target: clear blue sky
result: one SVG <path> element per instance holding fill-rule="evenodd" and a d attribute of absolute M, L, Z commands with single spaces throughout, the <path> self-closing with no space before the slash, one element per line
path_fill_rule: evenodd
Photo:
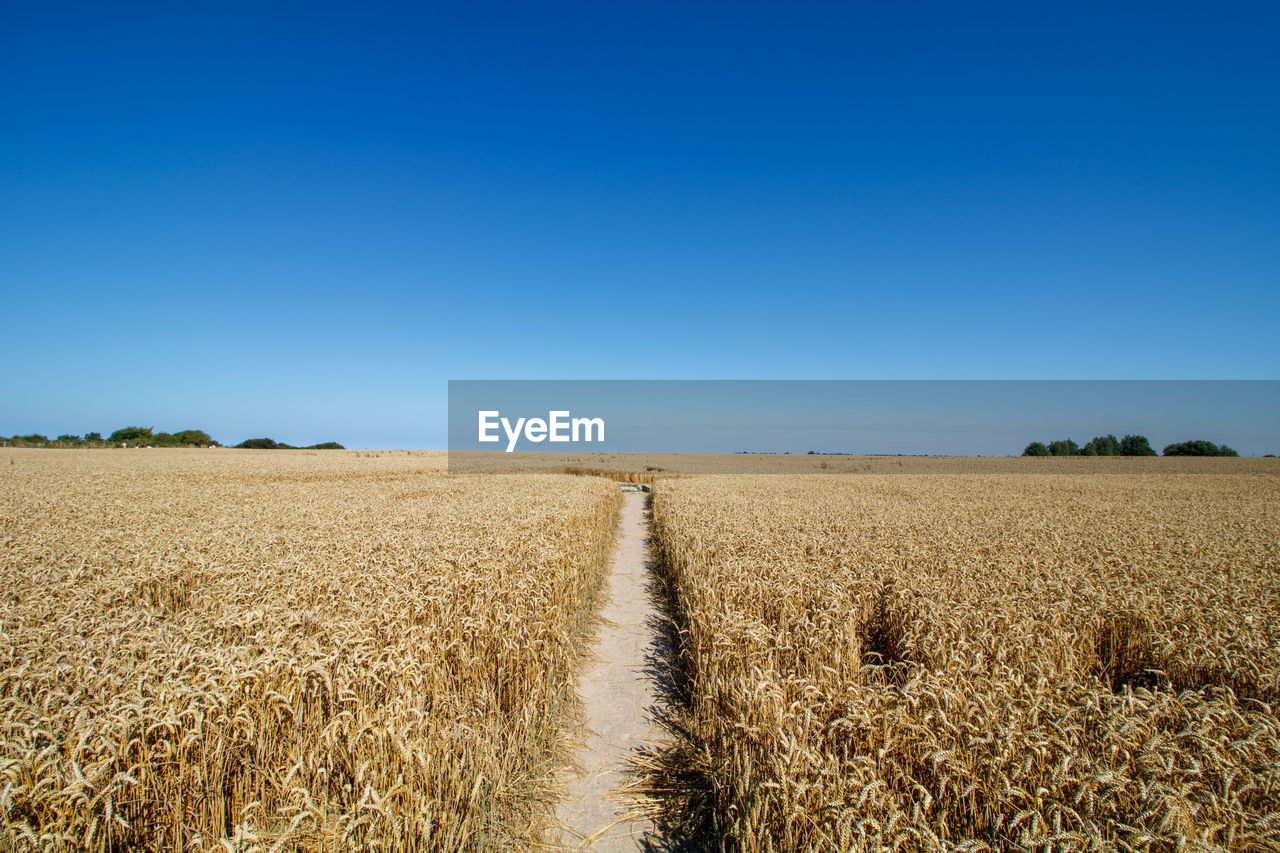
<path fill-rule="evenodd" d="M 1280 377 L 1280 10 L 1275 4 L 914 4 L 820 5 L 550 3 L 513 5 L 53 4 L 8 2 L 0 6 L 0 282 L 3 310 L 0 433 L 105 431 L 126 424 L 204 428 L 226 442 L 261 434 L 296 443 L 335 439 L 353 446 L 443 446 L 447 378 L 1269 378 Z"/>

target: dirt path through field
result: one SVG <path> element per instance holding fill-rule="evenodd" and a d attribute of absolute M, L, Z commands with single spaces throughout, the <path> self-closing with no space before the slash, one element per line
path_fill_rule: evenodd
<path fill-rule="evenodd" d="M 606 602 L 593 651 L 595 658 L 585 667 L 577 686 L 584 706 L 587 737 L 577 757 L 578 772 L 568 771 L 568 794 L 560 804 L 557 816 L 566 828 L 561 842 L 569 849 L 588 851 L 636 851 L 653 842 L 651 823 L 627 820 L 617 791 L 626 782 L 625 763 L 633 749 L 658 737 L 659 732 L 646 710 L 656 703 L 655 686 L 645 670 L 655 637 L 652 629 L 658 614 L 647 585 L 649 554 L 649 521 L 645 493 L 627 491 L 621 519 L 621 537 L 612 569 L 602 593 Z"/>

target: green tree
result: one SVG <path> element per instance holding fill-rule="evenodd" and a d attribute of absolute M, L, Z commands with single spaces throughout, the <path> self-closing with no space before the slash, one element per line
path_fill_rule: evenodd
<path fill-rule="evenodd" d="M 1120 455 L 1127 456 L 1157 456 L 1156 452 L 1151 447 L 1149 441 L 1146 436 L 1127 434 L 1120 440 Z"/>
<path fill-rule="evenodd" d="M 1113 456 L 1120 455 L 1121 445 L 1114 435 L 1109 435 L 1101 437 L 1095 437 L 1082 448 L 1082 455 L 1095 456 Z"/>
<path fill-rule="evenodd" d="M 1046 457 L 1050 455 L 1050 451 L 1044 443 L 1037 441 L 1033 441 L 1027 445 L 1022 454 L 1023 456 Z"/>
<path fill-rule="evenodd" d="M 1194 440 L 1167 445 L 1163 450 L 1163 456 L 1208 456 L 1212 457 L 1227 456 L 1238 456 L 1237 452 L 1224 445 L 1220 447 L 1212 442 L 1205 440 Z"/>
<path fill-rule="evenodd" d="M 84 439 L 87 442 L 102 442 L 103 440 L 102 435 L 98 432 L 89 432 L 85 434 Z"/>
<path fill-rule="evenodd" d="M 1076 456 L 1080 455 L 1080 447 L 1070 438 L 1051 442 L 1048 446 L 1049 453 L 1053 456 Z"/>
<path fill-rule="evenodd" d="M 206 447 L 219 444 L 204 431 L 196 429 L 188 429 L 174 433 L 173 437 L 180 446 L 201 447 Z"/>
<path fill-rule="evenodd" d="M 151 427 L 145 427 L 129 426 L 124 428 L 118 429 L 111 433 L 108 440 L 113 443 L 128 443 L 133 444 L 146 443 L 150 443 L 153 437 L 153 431 Z"/>

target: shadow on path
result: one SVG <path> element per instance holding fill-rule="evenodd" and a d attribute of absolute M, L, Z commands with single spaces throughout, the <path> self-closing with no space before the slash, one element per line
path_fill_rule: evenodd
<path fill-rule="evenodd" d="M 639 839 L 640 848 L 651 853 L 700 853 L 725 849 L 714 826 L 714 798 L 709 759 L 692 730 L 692 684 L 689 661 L 681 633 L 682 617 L 672 581 L 653 542 L 649 540 L 646 587 L 656 611 L 648 623 L 653 639 L 646 653 L 644 673 L 652 685 L 656 703 L 648 709 L 651 718 L 666 734 L 662 742 L 634 750 L 629 771 L 632 778 L 628 787 L 636 800 L 636 808 L 652 820 L 654 829 Z"/>

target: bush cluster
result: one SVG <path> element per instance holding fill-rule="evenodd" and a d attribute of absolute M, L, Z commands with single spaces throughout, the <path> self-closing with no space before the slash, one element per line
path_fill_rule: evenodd
<path fill-rule="evenodd" d="M 1023 450 L 1022 456 L 1157 456 L 1147 438 L 1141 435 L 1126 435 L 1120 440 L 1113 435 L 1095 437 L 1082 448 L 1069 438 L 1052 441 L 1047 444 L 1037 441 L 1032 442 Z M 1167 445 L 1161 453 L 1165 456 L 1214 456 L 1235 457 L 1240 455 L 1225 444 L 1218 445 L 1202 439 Z"/>
<path fill-rule="evenodd" d="M 193 429 L 182 430 L 175 433 L 155 432 L 149 427 L 130 426 L 114 431 L 107 440 L 112 444 L 142 445 L 156 447 L 207 447 L 220 445 L 203 430 Z"/>
<path fill-rule="evenodd" d="M 1219 446 L 1207 440 L 1194 440 L 1167 445 L 1163 450 L 1163 456 L 1205 456 L 1236 457 L 1240 455 L 1233 449 L 1224 444 Z"/>
<path fill-rule="evenodd" d="M 316 450 L 341 450 L 346 448 L 339 443 L 332 441 L 299 447 L 280 442 L 265 437 L 248 439 L 234 446 L 238 449 L 293 449 Z"/>
<path fill-rule="evenodd" d="M 1069 438 L 1053 441 L 1047 445 L 1034 440 L 1023 451 L 1023 456 L 1157 456 L 1147 438 L 1141 435 L 1125 435 L 1121 440 L 1109 434 L 1105 436 L 1095 437 L 1082 448 Z"/>
<path fill-rule="evenodd" d="M 6 437 L 0 436 L 0 443 L 13 447 L 58 448 L 95 448 L 128 446 L 159 447 L 222 447 L 221 443 L 211 437 L 207 432 L 197 429 L 185 429 L 173 433 L 157 432 L 151 427 L 128 426 L 113 431 L 104 439 L 100 432 L 89 432 L 81 436 L 62 434 L 55 439 L 36 433 Z M 299 448 L 267 438 L 258 438 L 245 441 L 235 446 L 239 448 L 260 449 L 301 449 L 316 450 L 345 449 L 341 444 L 332 441 L 315 444 Z"/>

